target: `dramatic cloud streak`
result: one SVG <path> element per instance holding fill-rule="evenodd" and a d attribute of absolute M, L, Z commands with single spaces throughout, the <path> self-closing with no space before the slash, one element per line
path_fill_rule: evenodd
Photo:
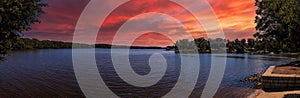
<path fill-rule="evenodd" d="M 136 28 L 130 28 L 133 29 L 122 33 L 122 41 L 131 40 L 130 38 L 136 34 L 134 33 L 146 33 L 136 39 L 132 45 L 155 46 L 161 46 L 172 45 L 173 41 L 169 38 L 178 39 L 188 38 L 187 32 L 190 32 L 194 38 L 201 37 L 207 37 L 203 29 L 191 14 L 182 7 L 174 3 L 171 3 L 167 0 L 134 0 L 125 4 L 124 4 L 112 12 L 108 18 L 104 22 L 101 29 L 96 43 L 111 43 L 114 36 L 117 31 L 126 21 L 130 20 L 131 25 Z M 44 9 L 46 13 L 41 16 L 42 22 L 41 24 L 34 24 L 31 31 L 25 32 L 25 37 L 51 40 L 68 41 L 72 41 L 72 38 L 77 21 L 82 11 L 89 1 L 87 0 L 45 0 L 50 6 Z M 254 21 L 255 11 L 254 0 L 208 0 L 220 21 L 226 37 L 230 39 L 241 38 L 250 38 L 255 31 L 254 26 L 255 26 Z M 158 12 L 166 14 L 178 19 L 185 28 L 184 30 L 181 25 L 168 18 L 152 15 L 140 15 L 150 12 Z M 198 12 L 205 18 L 209 20 L 213 16 L 208 16 L 206 10 Z M 110 6 L 110 4 L 114 4 L 113 0 L 107 5 L 103 5 L 99 4 L 100 8 Z M 210 27 L 206 29 L 211 32 L 217 29 L 214 27 Z M 158 30 L 165 35 L 154 33 L 153 29 Z M 95 27 L 100 25 L 98 23 L 92 23 Z M 92 37 L 90 36 L 86 36 L 82 35 L 82 37 Z M 198 7 L 202 7 L 200 3 Z"/>

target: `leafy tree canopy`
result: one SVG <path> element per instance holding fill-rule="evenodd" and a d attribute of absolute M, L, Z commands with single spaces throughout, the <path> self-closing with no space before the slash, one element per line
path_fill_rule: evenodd
<path fill-rule="evenodd" d="M 40 23 L 39 16 L 42 12 L 43 13 L 42 7 L 44 7 L 48 5 L 44 3 L 43 4 L 42 0 L 0 0 L 0 49 L 0 57 L 4 57 L 2 56 L 5 55 L 7 51 L 12 50 L 14 46 L 18 45 L 18 40 L 21 35 L 22 35 L 22 31 L 26 31 L 31 29 L 30 24 L 36 23 Z"/>
<path fill-rule="evenodd" d="M 300 39 L 300 27 L 299 29 L 300 23 L 300 1 L 298 0 L 256 0 L 255 4 L 258 8 L 256 11 L 257 16 L 255 21 L 256 25 L 257 33 L 253 35 L 260 40 L 266 40 L 270 41 L 273 40 L 279 44 L 281 48 L 279 49 L 282 51 L 299 51 Z"/>

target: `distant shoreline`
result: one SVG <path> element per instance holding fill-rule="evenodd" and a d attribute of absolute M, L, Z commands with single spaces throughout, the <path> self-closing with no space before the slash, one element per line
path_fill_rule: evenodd
<path fill-rule="evenodd" d="M 300 52 L 284 52 L 280 53 L 264 52 L 259 52 L 255 51 L 249 52 L 232 52 L 225 51 L 221 52 L 218 53 L 223 53 L 239 54 L 252 54 L 256 55 L 255 54 L 259 55 L 263 55 L 278 56 L 282 56 L 289 57 L 300 58 Z M 174 50 L 175 53 L 180 54 L 191 54 L 195 53 L 195 51 L 195 50 L 191 51 L 193 50 L 189 51 L 184 50 L 178 51 L 179 50 Z M 198 52 L 196 51 L 197 53 L 195 54 L 210 54 L 213 52 L 207 51 L 198 51 Z M 217 53 L 219 52 L 215 52 Z"/>

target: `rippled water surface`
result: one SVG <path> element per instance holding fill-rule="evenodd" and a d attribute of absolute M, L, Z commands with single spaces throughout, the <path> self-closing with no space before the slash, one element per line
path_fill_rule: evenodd
<path fill-rule="evenodd" d="M 84 96 L 77 83 L 72 64 L 72 49 L 50 49 L 48 50 L 40 50 L 22 51 L 16 52 L 9 56 L 8 56 L 6 61 L 0 61 L 0 97 L 76 97 L 84 97 Z M 180 58 L 181 60 L 180 54 L 176 54 L 171 51 L 166 51 L 158 49 L 131 49 L 129 56 L 131 66 L 136 73 L 140 75 L 147 75 L 151 70 L 148 64 L 149 59 L 152 54 L 158 53 L 163 55 L 167 63 L 167 71 L 161 80 L 156 84 L 149 87 L 136 87 L 129 84 L 122 80 L 117 74 L 112 65 L 111 54 L 109 49 L 96 49 L 96 60 L 99 70 L 103 79 L 109 88 L 117 95 L 121 97 L 160 97 L 165 95 L 173 88 L 177 81 L 180 74 L 181 65 Z M 238 98 L 247 96 L 255 90 L 248 88 L 252 85 L 249 83 L 241 83 L 240 80 L 249 75 L 260 72 L 271 65 L 276 65 L 289 62 L 294 59 L 284 57 L 261 55 L 239 54 L 229 54 L 226 56 L 214 56 L 218 58 L 227 58 L 226 68 L 223 80 L 215 97 L 225 97 L 229 98 L 236 97 Z M 200 73 L 195 88 L 189 97 L 200 97 L 204 87 L 210 71 L 211 58 L 212 54 L 199 54 L 200 60 Z M 185 55 L 191 58 L 194 56 L 189 55 Z M 119 55 L 124 55 L 121 51 Z M 84 51 L 89 49 L 81 49 Z"/>

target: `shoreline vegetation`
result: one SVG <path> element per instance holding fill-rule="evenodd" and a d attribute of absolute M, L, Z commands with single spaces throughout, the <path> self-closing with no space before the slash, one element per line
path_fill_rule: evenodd
<path fill-rule="evenodd" d="M 12 42 L 9 50 L 11 50 L 12 51 L 7 51 L 6 55 L 2 56 L 3 57 L 7 55 L 8 55 L 14 51 L 28 50 L 47 49 L 60 49 L 81 48 L 104 48 L 109 49 L 113 47 L 114 48 L 118 48 L 123 49 L 121 48 L 140 49 L 165 49 L 165 51 L 174 51 L 174 53 L 181 54 L 208 54 L 212 53 L 211 51 L 215 51 L 213 53 L 225 53 L 224 46 L 225 48 L 226 46 L 226 53 L 241 54 L 245 53 L 248 54 L 258 54 L 276 56 L 281 56 L 295 58 L 300 58 L 300 52 L 274 52 L 269 49 L 261 50 L 262 49 L 260 45 L 255 45 L 260 42 L 249 38 L 247 43 L 245 39 L 240 40 L 236 39 L 235 41 L 231 41 L 223 39 L 212 39 L 206 40 L 203 38 L 194 39 L 193 41 L 186 40 L 188 39 L 179 40 L 172 46 L 161 47 L 153 46 L 126 46 L 122 45 L 100 44 L 84 44 L 68 42 L 56 41 L 44 40 L 40 40 L 33 38 L 19 38 L 15 41 L 17 42 Z M 218 50 L 219 49 L 213 49 L 209 48 L 212 46 L 217 47 L 223 47 Z M 230 58 L 242 58 L 240 57 L 230 56 L 232 57 Z M 0 58 L 1 60 L 5 60 L 4 58 Z M 181 50 L 178 49 L 178 47 L 181 47 Z M 196 46 L 196 49 L 192 49 L 195 48 Z"/>
<path fill-rule="evenodd" d="M 5 56 L 9 55 L 10 53 L 14 51 L 27 50 L 46 49 L 61 49 L 80 48 L 117 48 L 121 48 L 140 49 L 165 49 L 164 47 L 150 46 L 130 46 L 120 45 L 102 44 L 85 44 L 68 42 L 56 41 L 44 40 L 40 40 L 33 38 L 17 38 L 14 40 L 7 40 L 5 44 L 5 46 L 9 46 L 8 47 L 1 47 L 1 45 L 0 44 L 0 49 L 3 48 L 5 48 L 6 51 L 0 51 L 1 52 L 0 55 L 0 60 L 5 60 Z"/>
<path fill-rule="evenodd" d="M 76 43 L 68 42 L 56 41 L 44 40 L 40 40 L 33 38 L 34 39 L 26 38 L 19 38 L 16 43 L 11 49 L 12 50 L 23 50 L 40 49 L 54 49 L 71 48 L 105 48 L 113 48 L 111 47 L 118 48 L 123 48 L 140 49 L 166 49 L 162 47 L 150 46 L 144 47 L 146 46 L 130 46 L 120 45 L 102 44 L 86 44 Z"/>
<path fill-rule="evenodd" d="M 226 54 L 227 53 L 237 53 L 260 54 L 277 55 L 291 57 L 298 57 L 300 56 L 300 52 L 284 52 L 282 51 L 269 48 L 268 49 L 264 49 L 261 45 L 256 45 L 260 43 L 260 41 L 256 41 L 253 39 L 248 39 L 248 42 L 244 39 L 240 40 L 237 39 L 233 41 L 218 38 L 216 39 L 210 39 L 206 40 L 203 38 L 194 39 L 193 41 L 186 40 L 188 39 L 179 40 L 172 46 L 161 47 L 155 46 L 128 46 L 122 45 L 100 44 L 85 44 L 68 42 L 56 41 L 44 40 L 40 40 L 33 38 L 18 38 L 11 46 L 10 50 L 24 50 L 45 49 L 52 49 L 73 48 L 93 48 L 91 47 L 100 48 L 120 48 L 141 49 L 164 49 L 167 51 L 173 51 L 176 53 L 195 53 L 195 52 L 200 54 L 203 53 L 212 53 L 213 50 L 215 54 L 216 53 L 224 53 L 225 51 L 223 48 L 226 47 Z M 218 47 L 223 47 L 219 49 L 211 49 L 211 46 Z M 182 47 L 180 51 L 178 47 Z M 197 49 L 192 49 L 195 48 Z"/>
<path fill-rule="evenodd" d="M 272 55 L 277 56 L 275 55 L 281 56 L 297 58 L 300 58 L 300 52 L 296 49 L 284 49 L 277 45 L 275 41 L 266 41 L 255 39 L 240 39 L 242 40 L 236 39 L 233 41 L 228 40 L 219 38 L 206 40 L 205 38 L 199 38 L 197 39 L 191 40 L 191 41 L 187 39 L 178 40 L 174 45 L 175 46 L 169 46 L 165 49 L 170 50 L 174 50 L 176 54 L 177 53 L 227 53 L 234 53 L 238 54 L 242 53 L 253 54 L 261 54 Z M 214 47 L 214 49 L 211 48 Z"/>

